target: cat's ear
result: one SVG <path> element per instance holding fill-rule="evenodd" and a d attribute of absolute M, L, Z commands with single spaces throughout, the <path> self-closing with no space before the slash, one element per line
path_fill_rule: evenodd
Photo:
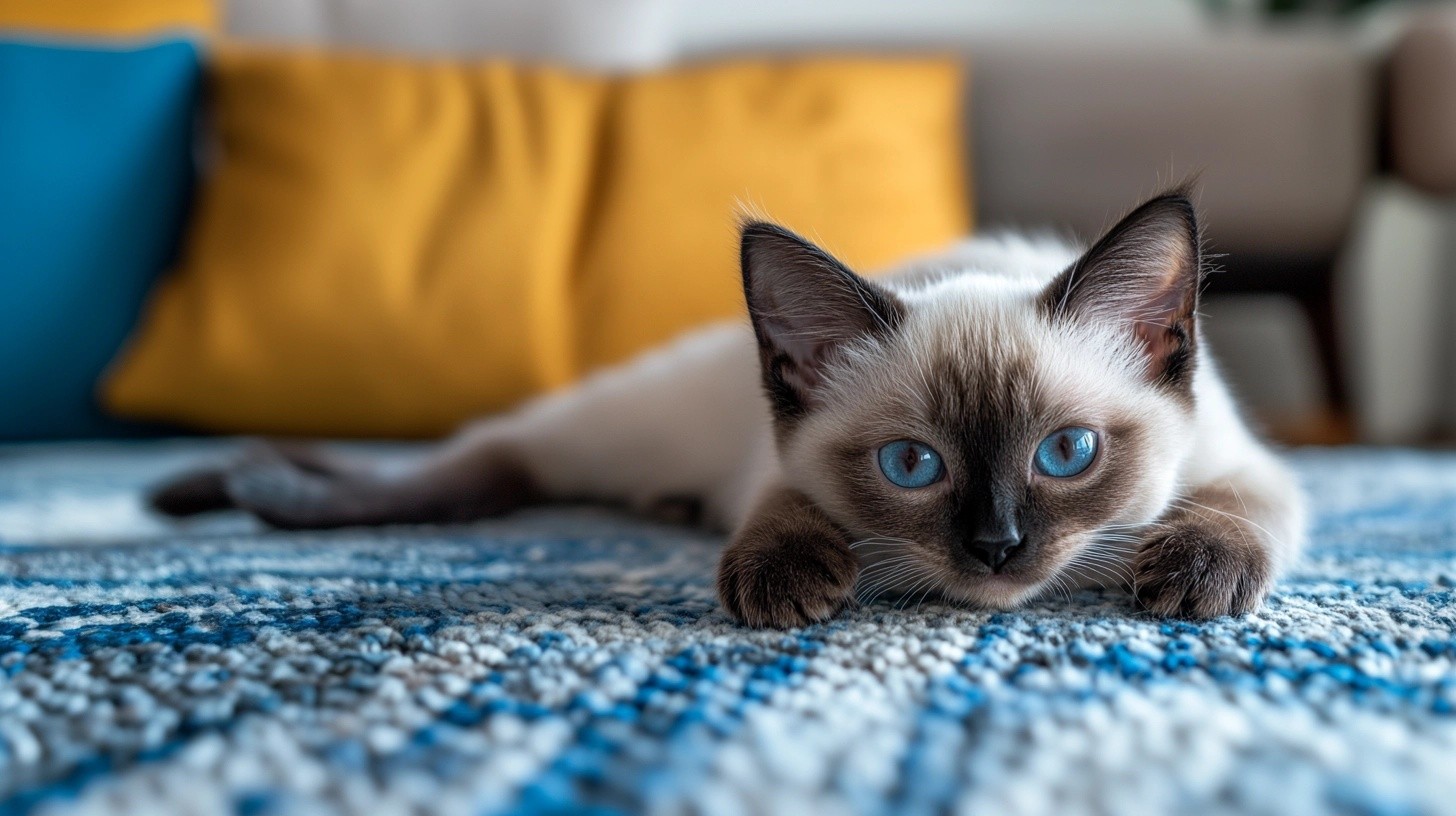
<path fill-rule="evenodd" d="M 1043 305 L 1055 319 L 1074 318 L 1122 325 L 1136 337 L 1147 358 L 1149 379 L 1185 388 L 1191 381 L 1197 339 L 1196 324 L 1202 265 L 1200 232 L 1195 210 L 1184 187 L 1151 199 L 1118 222 L 1069 268 L 1059 275 L 1043 294 Z"/>
<path fill-rule="evenodd" d="M 892 333 L 904 317 L 904 306 L 894 294 L 860 277 L 818 246 L 780 226 L 751 220 L 743 225 L 741 235 L 741 264 L 746 301 L 760 349 L 764 381 L 779 419 L 793 419 L 811 409 L 827 368 L 847 346 L 866 337 Z"/>

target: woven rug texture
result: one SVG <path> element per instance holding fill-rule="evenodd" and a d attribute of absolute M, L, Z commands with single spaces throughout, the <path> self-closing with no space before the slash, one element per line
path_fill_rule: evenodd
<path fill-rule="evenodd" d="M 141 510 L 140 489 L 167 474 L 233 450 L 229 441 L 0 447 L 0 813 L 240 814 L 767 813 L 1163 814 L 1456 814 L 1456 456 L 1352 449 L 1293 453 L 1315 503 L 1311 548 L 1260 613 L 1196 624 L 1158 620 L 1137 612 L 1123 593 L 1084 590 L 1002 614 L 924 602 L 877 602 L 822 625 L 787 632 L 751 631 L 730 623 L 713 600 L 716 537 L 587 509 L 541 510 L 470 526 L 274 533 L 234 515 L 175 525 Z"/>

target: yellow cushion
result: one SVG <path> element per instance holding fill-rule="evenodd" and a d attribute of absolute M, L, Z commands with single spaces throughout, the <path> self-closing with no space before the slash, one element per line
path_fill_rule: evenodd
<path fill-rule="evenodd" d="M 208 32 L 216 28 L 218 11 L 215 0 L 0 0 L 0 30 L 16 29 L 65 34 L 133 35 L 174 28 L 185 28 Z"/>
<path fill-rule="evenodd" d="M 184 263 L 157 291 L 143 324 L 106 385 L 105 399 L 117 413 L 220 431 L 399 437 L 438 434 L 477 414 L 500 410 L 713 319 L 741 311 L 734 216 L 745 204 L 819 238 L 849 262 L 872 267 L 964 234 L 969 218 L 958 136 L 960 68 L 943 60 L 818 59 L 792 62 L 744 61 L 617 79 L 511 65 L 225 49 L 217 58 L 212 86 L 221 160 L 203 195 Z"/>

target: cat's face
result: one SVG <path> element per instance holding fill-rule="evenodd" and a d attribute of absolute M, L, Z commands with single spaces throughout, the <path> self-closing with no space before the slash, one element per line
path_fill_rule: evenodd
<path fill-rule="evenodd" d="M 986 304 L 972 291 L 934 292 L 904 301 L 907 310 L 898 330 L 826 379 L 821 404 L 784 438 L 782 462 L 788 477 L 858 540 L 880 540 L 859 548 L 862 555 L 878 557 L 885 565 L 866 574 L 866 580 L 899 578 L 902 587 L 932 576 L 946 594 L 989 606 L 1008 607 L 1056 581 L 1051 577 L 1069 569 L 1107 567 L 1098 555 L 1122 548 L 1114 526 L 1146 523 L 1159 515 L 1171 497 L 1188 442 L 1189 404 L 1146 380 L 1113 337 L 1049 320 L 1030 298 Z"/>
<path fill-rule="evenodd" d="M 1190 442 L 1199 238 L 1187 201 L 1175 196 L 1158 199 L 1135 212 L 1050 285 L 1018 284 L 971 275 L 896 292 L 856 277 L 808 243 L 775 228 L 751 225 L 745 231 L 745 271 L 786 478 L 827 512 L 880 565 L 867 571 L 866 582 L 929 590 L 987 606 L 1006 608 L 1075 576 L 1114 573 L 1108 561 L 1129 546 L 1126 531 L 1155 519 L 1170 502 Z"/>

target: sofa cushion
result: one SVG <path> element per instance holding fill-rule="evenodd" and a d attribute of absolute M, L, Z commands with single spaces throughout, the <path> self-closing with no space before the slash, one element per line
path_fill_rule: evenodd
<path fill-rule="evenodd" d="M 0 41 L 0 199 L 0 414 L 0 438 L 58 437 L 112 433 L 122 429 L 102 417 L 93 399 L 94 384 L 134 322 L 148 288 L 172 256 L 185 213 L 191 183 L 193 111 L 199 76 L 198 56 L 192 44 L 173 42 L 132 49 L 53 46 Z"/>
<path fill-rule="evenodd" d="M 244 49 L 219 53 L 213 87 L 221 149 L 182 268 L 161 287 L 144 326 L 108 386 L 109 404 L 126 416 L 173 421 L 211 430 L 329 435 L 410 436 L 439 434 L 477 413 L 499 410 L 741 308 L 734 215 L 747 204 L 821 238 L 849 261 L 869 268 L 950 241 L 968 229 L 957 133 L 959 69 L 944 60 L 825 59 L 796 62 L 746 61 L 615 79 L 497 63 L 471 63 Z"/>

